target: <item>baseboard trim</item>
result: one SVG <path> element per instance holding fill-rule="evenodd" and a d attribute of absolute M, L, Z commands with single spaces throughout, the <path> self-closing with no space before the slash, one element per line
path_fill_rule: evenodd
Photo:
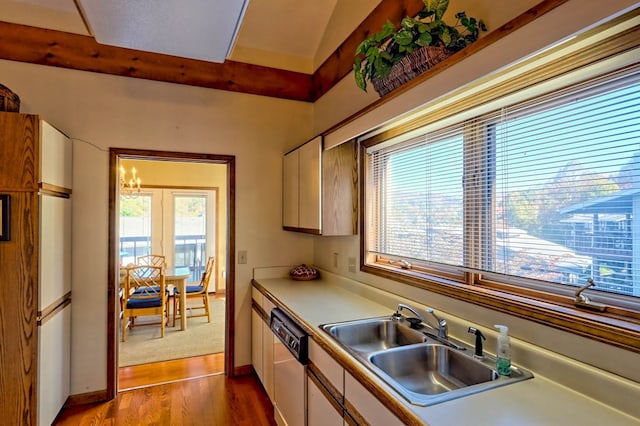
<path fill-rule="evenodd" d="M 233 376 L 236 377 L 250 375 L 254 374 L 254 369 L 252 365 L 245 365 L 243 366 L 235 367 L 233 371 Z"/>
<path fill-rule="evenodd" d="M 65 408 L 77 406 L 87 404 L 99 402 L 104 402 L 109 400 L 107 396 L 107 390 L 105 389 L 103 390 L 96 391 L 80 394 L 70 395 L 64 405 Z"/>

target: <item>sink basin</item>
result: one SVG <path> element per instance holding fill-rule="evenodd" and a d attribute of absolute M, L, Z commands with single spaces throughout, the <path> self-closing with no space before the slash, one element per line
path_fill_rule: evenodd
<path fill-rule="evenodd" d="M 425 342 L 427 338 L 418 330 L 412 329 L 403 323 L 397 321 L 393 321 L 390 317 L 380 317 L 335 324 L 329 324 L 321 327 L 335 339 L 351 350 L 360 354 L 365 354 L 396 347 Z"/>
<path fill-rule="evenodd" d="M 473 357 L 474 350 L 465 343 L 437 337 L 430 333 L 430 329 L 413 329 L 405 319 L 396 320 L 389 316 L 372 318 L 322 325 L 321 329 L 377 376 L 411 403 L 415 405 L 426 406 L 473 394 L 533 377 L 528 371 L 512 366 L 510 376 L 499 376 L 495 370 L 495 358 L 487 354 L 482 361 Z"/>
<path fill-rule="evenodd" d="M 393 350 L 374 353 L 369 356 L 369 361 L 401 386 L 412 392 L 427 395 L 434 395 L 498 379 L 497 373 L 490 367 L 474 359 L 455 350 L 442 345 L 429 344 L 416 346 L 400 350 Z"/>

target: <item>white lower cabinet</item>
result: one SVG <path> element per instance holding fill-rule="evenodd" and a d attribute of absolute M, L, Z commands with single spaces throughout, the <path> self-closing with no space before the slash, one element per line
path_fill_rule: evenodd
<path fill-rule="evenodd" d="M 315 342 L 311 339 L 309 343 L 309 358 L 312 365 L 311 370 L 308 374 L 308 426 L 323 425 L 350 425 L 367 424 L 373 426 L 379 425 L 388 426 L 403 425 L 403 422 L 399 419 L 325 351 Z"/>
<path fill-rule="evenodd" d="M 308 412 L 307 418 L 308 426 L 339 426 L 343 425 L 344 403 L 343 395 L 344 387 L 344 369 L 326 352 L 311 338 L 309 341 L 309 360 L 312 365 L 308 374 L 308 394 L 307 398 Z"/>
<path fill-rule="evenodd" d="M 332 404 L 328 398 L 314 381 L 309 376 L 307 379 L 307 389 L 308 393 L 307 398 L 307 426 L 343 426 L 343 413 L 338 411 Z"/>
<path fill-rule="evenodd" d="M 263 353 L 263 385 L 272 403 L 274 399 L 274 342 L 275 336 L 271 330 L 268 322 L 263 322 L 262 327 Z M 265 311 L 269 314 L 271 310 L 274 306 L 271 302 L 265 299 Z"/>
<path fill-rule="evenodd" d="M 344 394 L 345 400 L 349 402 L 351 406 L 355 407 L 358 413 L 366 422 L 372 426 L 388 426 L 403 425 L 403 422 L 399 419 L 353 377 L 347 372 L 345 372 L 344 386 Z"/>
<path fill-rule="evenodd" d="M 252 331 L 251 338 L 252 336 L 252 364 L 257 375 L 260 381 L 264 383 L 263 368 L 263 331 L 262 333 L 263 320 L 259 311 L 254 307 L 252 307 L 251 317 Z"/>
<path fill-rule="evenodd" d="M 252 306 L 252 331 L 251 335 L 252 341 L 252 362 L 254 369 L 264 388 L 269 398 L 273 403 L 274 389 L 274 378 L 273 367 L 274 359 L 273 354 L 274 336 L 270 328 L 268 321 L 264 319 L 261 313 L 256 306 Z M 274 306 L 272 302 L 267 299 L 257 290 L 253 288 L 252 297 L 254 302 L 265 312 L 268 317 Z"/>

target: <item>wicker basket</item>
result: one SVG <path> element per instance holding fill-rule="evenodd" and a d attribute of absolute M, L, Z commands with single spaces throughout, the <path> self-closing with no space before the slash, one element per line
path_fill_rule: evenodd
<path fill-rule="evenodd" d="M 13 92 L 5 86 L 0 84 L 0 111 L 13 112 L 19 112 L 20 108 L 20 99 L 18 95 Z"/>
<path fill-rule="evenodd" d="M 374 77 L 371 81 L 375 89 L 381 97 L 411 80 L 445 59 L 449 57 L 452 53 L 443 47 L 435 46 L 426 46 L 417 50 L 406 56 L 393 66 L 389 75 L 381 79 Z"/>

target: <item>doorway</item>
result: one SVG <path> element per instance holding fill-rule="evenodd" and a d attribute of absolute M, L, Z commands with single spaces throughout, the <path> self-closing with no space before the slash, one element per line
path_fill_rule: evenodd
<path fill-rule="evenodd" d="M 234 376 L 234 341 L 233 337 L 235 261 L 234 257 L 235 223 L 235 157 L 205 154 L 124 149 L 112 148 L 110 152 L 109 205 L 109 240 L 108 335 L 108 355 L 107 393 L 112 399 L 118 391 L 118 343 L 120 338 L 119 327 L 118 291 L 119 287 L 119 266 L 126 250 L 121 250 L 121 242 L 118 237 L 119 231 L 119 179 L 121 162 L 142 160 L 157 164 L 168 162 L 173 164 L 208 165 L 223 165 L 226 188 L 219 195 L 226 200 L 226 209 L 219 211 L 219 215 L 224 217 L 224 229 L 213 229 L 207 234 L 218 236 L 226 258 L 216 263 L 222 273 L 216 273 L 215 289 L 223 288 L 225 293 L 224 360 L 224 373 L 228 376 Z M 182 223 L 176 222 L 177 217 L 185 216 L 179 208 L 179 204 L 192 206 L 207 202 L 201 197 L 215 185 L 202 178 L 202 187 L 189 190 L 175 187 L 167 188 L 147 188 L 144 184 L 141 193 L 157 192 L 171 200 L 172 220 L 174 224 L 170 226 L 163 220 L 166 236 L 159 239 L 170 242 L 169 247 L 162 249 L 173 262 L 187 262 L 196 269 L 201 261 L 195 251 L 186 249 L 185 244 L 191 244 L 185 240 L 180 244 L 175 243 L 177 235 L 185 235 L 185 227 L 190 227 L 196 219 L 183 217 Z M 146 250 L 158 250 L 151 236 Z M 208 206 L 218 204 L 217 199 Z M 211 193 L 204 198 L 212 196 Z M 138 176 L 143 176 L 141 171 Z"/>

